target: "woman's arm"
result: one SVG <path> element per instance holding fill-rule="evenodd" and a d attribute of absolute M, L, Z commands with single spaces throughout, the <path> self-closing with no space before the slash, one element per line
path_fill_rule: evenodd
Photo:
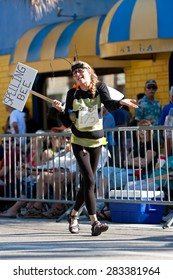
<path fill-rule="evenodd" d="M 137 108 L 139 107 L 135 104 L 136 102 L 136 100 L 134 99 L 123 99 L 119 101 L 116 100 L 116 96 L 115 95 L 115 100 L 111 99 L 108 88 L 107 87 L 105 83 L 101 82 L 99 82 L 97 88 L 98 91 L 100 95 L 101 101 L 104 105 L 105 107 L 108 111 L 112 111 L 119 108 L 120 107 L 124 105 L 130 107 Z"/>
<path fill-rule="evenodd" d="M 135 167 L 140 167 L 144 168 L 152 162 L 153 158 L 154 157 L 156 156 L 156 152 L 154 151 L 148 150 L 146 153 L 146 158 L 138 157 L 132 158 L 132 154 L 131 152 L 128 156 L 128 160 L 127 158 L 128 164 L 129 166 L 133 166 L 133 163 Z M 126 166 L 126 161 L 124 161 L 124 166 Z"/>
<path fill-rule="evenodd" d="M 0 178 L 4 177 L 8 174 L 9 170 L 9 168 L 7 165 L 6 167 L 2 166 L 2 168 L 0 170 Z"/>
<path fill-rule="evenodd" d="M 70 127 L 72 124 L 72 122 L 69 116 L 71 111 L 72 111 L 73 102 L 74 96 L 74 89 L 72 89 L 68 91 L 65 105 L 65 109 L 61 102 L 57 100 L 53 100 L 52 104 L 52 108 L 53 107 L 58 110 L 58 116 L 61 121 L 66 128 Z"/>

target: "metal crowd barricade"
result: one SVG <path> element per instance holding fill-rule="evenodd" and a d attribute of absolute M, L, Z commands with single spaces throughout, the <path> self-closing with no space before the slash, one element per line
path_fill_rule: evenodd
<path fill-rule="evenodd" d="M 76 161 L 72 155 L 72 150 L 66 151 L 68 144 L 66 140 L 70 138 L 70 134 L 66 132 L 56 133 L 45 133 L 41 131 L 37 134 L 15 135 L 1 135 L 1 143 L 4 149 L 4 169 L 0 189 L 0 203 L 7 204 L 11 201 L 15 201 L 19 200 L 24 201 L 30 201 L 34 202 L 37 201 L 49 204 L 49 203 L 60 202 L 66 205 L 74 203 L 76 192 Z M 50 158 L 44 162 L 43 153 L 45 158 L 48 153 Z M 56 149 L 52 150 L 56 143 L 59 143 Z M 56 197 L 57 190 L 58 188 L 58 197 Z M 41 189 L 40 186 L 40 181 L 41 183 Z"/>
<path fill-rule="evenodd" d="M 49 207 L 51 203 L 58 202 L 63 204 L 67 209 L 74 203 L 80 180 L 80 172 L 73 156 L 71 147 L 69 153 L 66 152 L 67 144 L 66 140 L 70 138 L 70 132 L 62 132 L 58 133 L 46 132 L 41 132 L 38 134 L 12 135 L 6 134 L 1 135 L 1 140 L 4 150 L 4 173 L 1 177 L 0 194 L 0 205 L 8 204 L 8 202 L 23 201 L 37 201 L 41 202 Z M 143 202 L 142 192 L 145 185 L 146 194 L 145 203 L 150 203 L 149 197 L 150 187 L 150 177 L 155 175 L 156 167 L 154 164 L 154 155 L 152 159 L 152 173 L 149 177 L 146 173 L 145 183 L 141 175 L 137 177 L 134 164 L 132 164 L 130 180 L 128 172 L 129 168 L 127 161 L 129 147 L 133 149 L 134 139 L 134 132 L 137 136 L 137 140 L 139 143 L 139 131 L 144 128 L 140 127 L 121 127 L 110 130 L 105 130 L 105 133 L 111 132 L 113 139 L 115 131 L 118 136 L 118 142 L 115 146 L 114 140 L 113 141 L 111 152 L 112 154 L 112 167 L 108 158 L 105 162 L 101 160 L 101 166 L 96 174 L 96 196 L 97 202 L 104 202 L 139 203 Z M 168 160 L 172 154 L 168 150 L 166 134 L 168 127 L 158 126 L 156 127 L 145 127 L 146 132 L 148 129 L 153 135 L 158 143 L 158 162 L 160 162 L 161 155 L 165 154 L 165 173 L 166 179 L 163 181 L 162 169 L 160 165 L 157 172 L 161 178 L 157 180 L 153 179 L 152 192 L 153 190 L 153 204 L 173 205 L 172 198 L 171 183 L 169 174 L 171 169 Z M 64 154 L 62 160 L 59 154 L 62 150 L 59 145 L 56 152 L 52 152 L 52 158 L 46 162 L 40 162 L 40 149 L 50 151 L 50 143 L 56 140 L 64 143 Z M 131 183 L 135 186 L 129 190 L 127 186 Z M 173 137 L 169 141 L 169 150 L 172 145 Z M 158 200 L 156 194 L 159 189 L 160 193 L 160 199 Z M 102 199 L 99 195 L 99 188 L 102 188 Z M 38 186 L 41 179 L 41 195 Z M 125 189 L 128 196 L 124 198 L 123 193 Z M 140 197 L 136 197 L 136 190 L 140 193 Z M 73 167 L 73 172 L 69 171 L 69 166 Z M 107 182 L 105 182 L 105 172 L 107 172 Z M 135 181 L 138 181 L 138 189 L 136 189 Z M 107 156 L 109 153 L 108 146 L 106 146 Z M 128 195 L 133 192 L 133 199 Z M 144 145 L 146 150 L 146 135 Z M 32 147 L 35 140 L 35 149 Z M 48 174 L 52 177 L 50 181 L 49 179 Z M 30 160 L 28 155 L 30 151 Z M 146 170 L 147 168 L 147 160 L 146 162 Z M 58 189 L 58 197 L 57 194 L 57 187 Z M 75 162 L 76 170 L 74 167 Z"/>
<path fill-rule="evenodd" d="M 135 203 L 139 203 L 143 202 L 142 191 L 146 191 L 145 203 L 152 203 L 148 198 L 151 191 L 153 192 L 153 204 L 168 205 L 173 205 L 173 200 L 172 195 L 173 189 L 173 185 L 171 186 L 172 181 L 169 174 L 171 172 L 171 168 L 170 163 L 167 159 L 171 160 L 171 154 L 168 148 L 168 142 L 166 136 L 167 131 L 171 127 L 158 126 L 152 127 L 120 127 L 116 129 L 112 130 L 108 129 L 104 131 L 107 133 L 111 131 L 112 133 L 117 132 L 118 134 L 118 142 L 116 147 L 113 147 L 113 166 L 110 166 L 108 160 L 107 166 L 102 168 L 100 175 L 100 179 L 101 183 L 98 187 L 104 189 L 103 196 L 104 199 L 98 199 L 98 201 L 111 202 Z M 133 160 L 132 167 L 128 167 L 128 157 L 129 147 L 133 150 L 134 138 L 134 132 L 137 136 L 137 140 L 139 144 L 139 131 L 144 129 L 145 133 L 145 137 L 144 146 L 146 152 L 146 131 L 151 131 L 155 140 L 157 141 L 158 145 L 158 162 L 156 166 L 154 163 L 154 154 L 152 157 L 152 171 L 150 175 L 146 172 L 146 177 L 142 178 L 141 172 L 137 177 L 136 173 L 136 169 Z M 163 174 L 163 168 L 159 164 L 163 155 L 164 155 L 165 159 L 164 170 L 164 177 Z M 104 182 L 104 173 L 107 173 L 107 177 L 108 181 L 106 186 Z M 126 190 L 126 196 L 124 199 L 123 194 L 124 190 Z M 157 198 L 158 190 L 160 193 L 160 199 Z M 156 167 L 157 169 L 157 181 L 155 177 Z M 140 192 L 140 198 L 135 194 Z M 172 162 L 172 175 L 173 173 L 173 160 Z M 133 199 L 130 197 L 133 191 Z M 172 138 L 168 141 L 173 143 Z M 153 152 L 153 146 L 151 145 L 152 154 Z M 147 159 L 146 161 L 146 170 L 147 172 Z M 132 173 L 130 175 L 130 179 L 129 176 L 128 171 Z M 132 185 L 128 188 L 129 183 Z M 140 166 L 140 159 L 139 161 L 139 168 Z M 106 187 L 107 189 L 106 193 L 105 191 Z M 98 191 L 96 191 L 96 192 L 98 196 Z M 118 163 L 117 160 L 117 155 L 118 157 Z M 151 177 L 155 178 L 152 180 Z M 136 186 L 137 182 L 139 184 Z"/>

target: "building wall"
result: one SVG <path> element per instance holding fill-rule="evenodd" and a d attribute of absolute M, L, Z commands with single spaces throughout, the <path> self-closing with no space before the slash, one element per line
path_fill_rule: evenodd
<path fill-rule="evenodd" d="M 125 67 L 126 85 L 126 97 L 128 98 L 132 98 L 136 99 L 137 94 L 143 92 L 144 92 L 144 87 L 145 83 L 148 79 L 152 79 L 156 80 L 158 85 L 158 89 L 155 95 L 155 99 L 156 98 L 161 102 L 162 106 L 163 106 L 169 102 L 169 61 L 170 53 L 160 53 L 162 54 L 157 54 L 156 57 L 155 61 L 151 60 L 135 60 L 131 61 L 131 66 L 126 68 Z"/>

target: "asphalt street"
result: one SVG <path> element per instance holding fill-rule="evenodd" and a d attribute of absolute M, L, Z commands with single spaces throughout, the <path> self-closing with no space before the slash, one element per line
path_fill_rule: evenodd
<path fill-rule="evenodd" d="M 134 259 L 147 260 L 173 260 L 173 227 L 162 229 L 161 224 L 121 224 L 109 223 L 109 230 L 101 235 L 96 237 L 91 237 L 91 227 L 86 217 L 81 217 L 80 222 L 80 233 L 76 235 L 69 234 L 67 220 L 62 220 L 57 223 L 56 220 L 36 219 L 21 219 L 23 218 L 12 219 L 4 218 L 0 219 L 0 260 L 35 259 L 90 259 L 105 259 L 130 260 Z"/>

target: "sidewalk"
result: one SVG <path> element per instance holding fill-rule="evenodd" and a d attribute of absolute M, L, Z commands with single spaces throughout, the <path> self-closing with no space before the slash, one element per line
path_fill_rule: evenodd
<path fill-rule="evenodd" d="M 0 219 L 0 260 L 10 259 L 12 260 L 23 259 L 67 259 L 105 259 L 130 260 L 134 259 L 147 260 L 173 260 L 173 227 L 162 229 L 161 225 L 127 224 L 119 224 L 109 223 L 109 230 L 98 237 L 91 237 L 90 232 L 90 225 L 88 220 L 82 216 L 80 220 L 80 234 L 76 235 L 73 235 L 68 232 L 68 225 L 65 219 L 57 223 L 55 220 L 37 219 L 23 219 L 19 218 L 15 219 L 8 219 L 6 218 Z"/>

